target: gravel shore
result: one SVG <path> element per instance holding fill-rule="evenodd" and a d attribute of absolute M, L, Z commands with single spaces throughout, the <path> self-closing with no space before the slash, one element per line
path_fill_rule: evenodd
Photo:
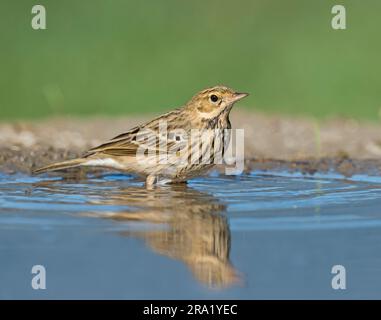
<path fill-rule="evenodd" d="M 234 128 L 243 128 L 245 132 L 245 149 L 246 169 L 273 170 L 295 170 L 307 173 L 314 173 L 318 171 L 327 171 L 333 169 L 346 175 L 351 175 L 355 173 L 364 173 L 381 174 L 381 125 L 377 122 L 361 122 L 351 119 L 333 119 L 318 121 L 312 118 L 271 115 L 255 112 L 232 110 L 231 121 Z M 6 122 L 0 123 L 0 171 L 8 173 L 24 172 L 29 173 L 35 168 L 49 163 L 79 156 L 85 151 L 127 130 L 133 126 L 151 118 L 153 116 L 127 117 L 110 118 L 102 117 L 80 118 L 53 118 L 36 121 L 30 121 Z"/>

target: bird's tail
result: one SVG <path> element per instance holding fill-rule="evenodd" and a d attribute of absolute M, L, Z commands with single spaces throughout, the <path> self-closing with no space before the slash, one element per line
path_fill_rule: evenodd
<path fill-rule="evenodd" d="M 37 174 L 43 173 L 49 171 L 53 171 L 71 168 L 80 166 L 81 165 L 89 159 L 79 158 L 78 158 L 76 159 L 70 160 L 56 163 L 50 164 L 52 165 L 45 166 L 35 170 L 35 171 L 32 173 Z"/>

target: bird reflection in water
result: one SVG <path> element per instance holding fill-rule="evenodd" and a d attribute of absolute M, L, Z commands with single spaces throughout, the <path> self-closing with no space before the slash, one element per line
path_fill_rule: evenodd
<path fill-rule="evenodd" d="M 164 224 L 166 228 L 145 228 L 141 230 L 131 230 L 121 231 L 119 235 L 143 239 L 154 252 L 184 262 L 189 268 L 197 280 L 211 288 L 224 288 L 241 283 L 241 278 L 229 260 L 231 237 L 228 221 L 224 214 L 227 208 L 211 195 L 191 188 L 184 184 L 154 188 L 152 191 L 142 187 L 135 187 L 119 188 L 106 197 L 91 201 L 92 204 L 102 205 L 125 206 L 132 209 L 128 211 L 104 212 L 98 212 L 87 214 L 92 216 L 105 218 L 123 222 L 130 221 L 148 223 Z"/>
<path fill-rule="evenodd" d="M 122 236 L 134 237 L 144 239 L 149 247 L 155 252 L 184 262 L 190 269 L 197 279 L 208 286 L 218 288 L 230 286 L 239 282 L 238 274 L 229 261 L 231 238 L 228 222 L 223 214 L 227 208 L 218 202 L 216 198 L 208 194 L 200 192 L 185 185 L 174 185 L 169 187 L 146 190 L 142 188 L 126 188 L 107 202 L 114 205 L 125 205 L 141 207 L 142 209 L 132 212 L 117 212 L 107 215 L 108 219 L 125 220 L 155 223 L 165 223 L 168 228 L 138 231 L 121 231 Z"/>

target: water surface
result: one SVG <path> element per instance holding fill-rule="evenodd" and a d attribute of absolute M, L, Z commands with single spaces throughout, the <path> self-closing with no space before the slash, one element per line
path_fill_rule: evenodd
<path fill-rule="evenodd" d="M 32 177 L 24 175 L 0 175 L 0 298 L 73 298 L 149 299 L 216 298 L 246 299 L 279 298 L 381 298 L 381 177 L 355 176 L 349 179 L 335 174 L 304 176 L 300 174 L 254 172 L 248 175 L 234 176 L 213 175 L 192 180 L 186 185 L 159 187 L 153 190 L 146 190 L 141 182 L 133 177 L 119 174 L 107 174 L 78 181 L 51 177 Z M 46 268 L 47 290 L 32 290 L 32 265 L 42 265 Z M 343 265 L 346 270 L 346 290 L 333 290 L 331 284 L 333 276 L 331 270 L 334 265 Z"/>

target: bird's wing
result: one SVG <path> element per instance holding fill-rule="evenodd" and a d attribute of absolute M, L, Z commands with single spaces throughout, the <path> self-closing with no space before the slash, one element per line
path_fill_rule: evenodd
<path fill-rule="evenodd" d="M 106 152 L 107 149 L 111 148 L 115 148 L 124 147 L 124 148 L 129 150 L 130 151 L 126 153 L 131 153 L 136 147 L 132 144 L 131 143 L 134 135 L 134 131 L 138 128 L 134 128 L 123 134 L 124 135 L 126 135 L 122 138 L 119 138 L 119 136 L 115 137 L 108 141 L 102 144 L 92 148 L 87 151 L 83 156 L 84 157 L 88 157 L 93 155 L 97 153 L 102 153 Z"/>
<path fill-rule="evenodd" d="M 181 116 L 181 107 L 165 114 L 142 125 L 134 127 L 128 131 L 117 136 L 107 142 L 89 150 L 84 156 L 87 157 L 96 153 L 100 153 L 118 156 L 135 156 L 139 147 L 145 147 L 150 152 L 158 153 L 162 151 L 167 150 L 176 143 L 175 137 L 171 137 L 168 133 L 166 143 L 163 144 L 162 137 L 159 137 L 160 125 L 161 121 L 168 121 L 168 130 L 170 130 L 172 125 L 172 120 L 176 119 L 177 123 L 181 119 L 180 124 L 188 124 L 189 121 L 184 120 L 184 115 Z"/>
<path fill-rule="evenodd" d="M 151 130 L 147 131 L 141 130 L 141 128 L 134 128 L 128 132 L 120 135 L 103 144 L 89 150 L 83 157 L 87 157 L 99 153 L 114 156 L 136 156 L 136 155 L 140 147 L 140 152 L 153 155 L 154 154 L 158 155 L 162 152 L 168 152 L 168 150 L 173 150 L 177 141 L 167 137 L 167 141 L 160 138 L 157 132 Z"/>
<path fill-rule="evenodd" d="M 128 153 L 132 153 L 135 149 L 135 154 L 137 146 L 135 142 L 134 144 L 134 140 L 136 139 L 136 135 L 139 130 L 139 127 L 135 127 L 127 132 L 117 136 L 113 138 L 107 142 L 100 145 L 96 147 L 92 148 L 86 152 L 85 157 L 101 152 L 104 153 L 109 149 L 122 148 Z"/>

